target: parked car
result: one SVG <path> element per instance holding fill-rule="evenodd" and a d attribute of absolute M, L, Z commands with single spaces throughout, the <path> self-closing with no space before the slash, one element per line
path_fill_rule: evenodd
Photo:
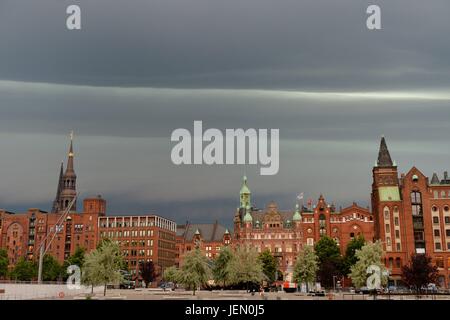
<path fill-rule="evenodd" d="M 363 287 L 355 289 L 355 293 L 360 294 L 369 294 L 370 290 L 369 291 L 368 287 Z"/>
<path fill-rule="evenodd" d="M 174 283 L 170 282 L 165 282 L 163 283 L 159 286 L 159 287 L 164 290 L 172 291 L 176 288 L 175 287 Z"/>

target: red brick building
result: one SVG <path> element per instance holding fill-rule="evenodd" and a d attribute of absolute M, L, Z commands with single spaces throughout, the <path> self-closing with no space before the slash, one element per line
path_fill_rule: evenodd
<path fill-rule="evenodd" d="M 74 253 L 77 247 L 82 247 L 89 251 L 94 250 L 101 239 L 108 238 L 118 242 L 133 274 L 137 273 L 139 262 L 152 260 L 158 269 L 162 269 L 175 264 L 175 240 L 176 226 L 175 222 L 155 215 L 145 216 L 122 216 L 106 217 L 106 201 L 100 196 L 84 199 L 82 212 L 77 212 L 76 195 L 76 176 L 74 168 L 74 160 L 73 143 L 71 138 L 66 169 L 61 165 L 56 196 L 50 213 L 37 209 L 30 209 L 25 213 L 13 213 L 0 209 L 0 248 L 6 248 L 11 268 L 22 257 L 32 260 L 38 259 L 40 245 L 45 241 L 46 253 L 52 255 L 61 263 Z M 65 211 L 74 199 L 74 203 L 64 221 L 62 221 Z"/>
<path fill-rule="evenodd" d="M 175 265 L 179 267 L 183 261 L 183 256 L 188 252 L 198 247 L 208 258 L 213 259 L 218 255 L 223 247 L 230 245 L 232 236 L 228 230 L 217 222 L 210 224 L 194 224 L 187 222 L 183 225 L 178 225 L 177 228 L 176 243 L 177 251 Z"/>
<path fill-rule="evenodd" d="M 381 143 L 377 162 L 373 169 L 372 200 L 372 205 L 375 223 L 375 237 L 382 240 L 386 254 L 385 263 L 391 274 L 391 283 L 398 283 L 401 278 L 401 266 L 407 264 L 412 253 L 425 253 L 432 257 L 433 261 L 439 268 L 439 277 L 438 282 L 441 287 L 448 287 L 450 282 L 450 180 L 446 171 L 441 181 L 435 172 L 431 180 L 415 167 L 399 177 L 397 166 L 392 160 L 383 136 Z"/>
<path fill-rule="evenodd" d="M 275 202 L 270 202 L 266 209 L 256 209 L 251 203 L 251 193 L 247 183 L 248 178 L 244 177 L 240 193 L 240 206 L 235 213 L 234 222 L 234 233 L 233 244 L 247 245 L 255 248 L 259 252 L 269 250 L 279 261 L 280 268 L 283 273 L 283 280 L 291 281 L 296 258 L 300 249 L 305 245 L 314 245 L 321 237 L 326 235 L 335 239 L 343 253 L 350 239 L 361 235 L 367 240 L 372 241 L 374 237 L 374 221 L 369 209 L 360 207 L 355 203 L 350 207 L 337 211 L 334 205 L 329 205 L 321 194 L 317 203 L 309 209 L 305 207 L 301 210 L 298 203 L 294 210 L 281 211 Z"/>
<path fill-rule="evenodd" d="M 98 221 L 99 229 L 99 238 L 112 240 L 118 243 L 121 248 L 124 257 L 128 264 L 129 270 L 133 276 L 137 277 L 140 263 L 152 261 L 158 273 L 162 273 L 164 269 L 175 264 L 176 249 L 175 244 L 176 226 L 176 222 L 154 215 L 140 216 L 118 216 L 100 217 Z"/>

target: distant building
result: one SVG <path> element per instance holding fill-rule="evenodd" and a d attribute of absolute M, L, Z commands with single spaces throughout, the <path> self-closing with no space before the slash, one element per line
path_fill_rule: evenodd
<path fill-rule="evenodd" d="M 209 224 L 194 224 L 187 222 L 183 225 L 177 225 L 176 247 L 177 245 L 176 265 L 178 266 L 182 265 L 184 255 L 188 252 L 196 248 L 198 248 L 204 253 L 206 257 L 213 259 L 218 255 L 223 247 L 231 244 L 231 236 L 230 232 L 216 221 L 215 223 Z"/>
<path fill-rule="evenodd" d="M 246 177 L 244 176 L 240 193 L 240 207 L 236 211 L 234 219 L 234 231 L 233 246 L 238 245 L 248 246 L 254 248 L 259 252 L 269 250 L 278 260 L 281 273 L 279 280 L 292 281 L 293 271 L 297 255 L 302 247 L 306 245 L 312 246 L 323 236 L 328 236 L 335 239 L 343 254 L 349 241 L 353 238 L 361 235 L 367 240 L 372 241 L 374 236 L 374 221 L 369 209 L 360 207 L 355 203 L 350 207 L 337 211 L 334 205 L 328 205 L 322 194 L 314 206 L 301 208 L 297 203 L 294 210 L 281 211 L 275 202 L 270 202 L 266 209 L 256 209 L 251 203 L 251 192 L 248 186 Z"/>
<path fill-rule="evenodd" d="M 99 218 L 99 229 L 100 239 L 109 239 L 118 243 L 131 273 L 134 278 L 139 279 L 139 264 L 152 261 L 158 274 L 161 276 L 164 269 L 175 264 L 176 249 L 175 244 L 176 226 L 176 222 L 154 215 L 146 215 L 144 216 L 105 216 Z"/>
<path fill-rule="evenodd" d="M 435 172 L 431 181 L 418 169 L 414 167 L 399 177 L 396 163 L 392 161 L 384 136 L 380 144 L 378 159 L 373 169 L 372 200 L 372 207 L 375 223 L 375 237 L 382 240 L 386 252 L 385 263 L 391 274 L 390 279 L 392 284 L 401 284 L 401 267 L 409 262 L 411 254 L 417 254 L 426 253 L 433 259 L 433 263 L 439 268 L 439 275 L 438 282 L 441 287 L 448 287 L 450 282 L 450 180 L 446 171 L 441 181 Z"/>
<path fill-rule="evenodd" d="M 22 257 L 32 260 L 37 258 L 41 244 L 45 241 L 45 245 L 48 250 L 47 253 L 53 256 L 61 263 L 74 253 L 77 247 L 84 247 L 89 251 L 95 249 L 98 241 L 98 217 L 105 215 L 106 203 L 100 196 L 83 200 L 83 212 L 76 213 L 76 200 L 65 221 L 61 221 L 62 214 L 76 195 L 76 175 L 74 169 L 74 161 L 73 142 L 71 137 L 66 170 L 64 170 L 62 163 L 58 183 L 57 194 L 53 204 L 52 213 L 33 208 L 24 213 L 17 214 L 0 209 L 0 247 L 7 250 L 11 267 Z M 56 230 L 56 226 L 62 223 L 62 227 Z M 51 237 L 53 240 L 50 244 Z"/>
<path fill-rule="evenodd" d="M 119 244 L 133 275 L 138 275 L 139 262 L 148 261 L 153 261 L 157 270 L 161 271 L 167 267 L 175 264 L 175 240 L 176 226 L 175 222 L 155 215 L 143 216 L 106 216 L 106 201 L 100 196 L 84 199 L 82 211 L 77 212 L 76 197 L 76 176 L 74 168 L 74 161 L 73 140 L 71 135 L 66 171 L 61 163 L 56 196 L 50 213 L 37 209 L 30 209 L 25 213 L 14 213 L 0 209 L 0 248 L 6 249 L 8 254 L 10 267 L 14 266 L 21 257 L 34 261 L 38 258 L 40 245 L 45 241 L 46 253 L 52 255 L 61 263 L 74 253 L 77 247 L 84 247 L 88 252 L 95 249 L 100 241 L 105 238 L 115 241 Z M 61 221 L 67 208 L 75 198 L 75 201 L 65 220 Z"/>

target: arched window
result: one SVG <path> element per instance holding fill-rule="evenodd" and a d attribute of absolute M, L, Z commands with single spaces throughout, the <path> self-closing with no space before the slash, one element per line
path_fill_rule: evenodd
<path fill-rule="evenodd" d="M 384 210 L 384 218 L 385 220 L 389 220 L 390 218 L 390 211 L 388 207 L 385 207 Z"/>

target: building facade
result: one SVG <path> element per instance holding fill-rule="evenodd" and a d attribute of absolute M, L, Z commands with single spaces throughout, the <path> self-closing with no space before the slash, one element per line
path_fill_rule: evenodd
<path fill-rule="evenodd" d="M 251 200 L 251 192 L 248 186 L 246 177 L 244 176 L 240 192 L 240 206 L 236 211 L 234 218 L 234 228 L 233 245 L 240 245 L 254 248 L 259 252 L 269 250 L 278 260 L 283 280 L 292 282 L 293 270 L 297 255 L 303 246 L 308 245 L 313 246 L 322 236 L 328 236 L 335 239 L 343 254 L 349 241 L 353 238 L 362 235 L 367 241 L 373 241 L 374 235 L 374 219 L 368 208 L 362 208 L 355 203 L 351 206 L 337 211 L 335 206 L 327 203 L 322 195 L 318 199 L 317 203 L 309 208 L 297 204 L 294 210 L 283 211 L 278 209 L 277 203 L 271 201 L 265 209 L 256 209 Z"/>
<path fill-rule="evenodd" d="M 448 287 L 450 282 L 450 180 L 446 171 L 441 181 L 435 172 L 431 180 L 415 167 L 411 168 L 406 174 L 398 175 L 398 169 L 396 163 L 392 160 L 384 136 L 380 144 L 378 159 L 373 169 L 372 200 L 372 208 L 375 222 L 375 236 L 382 241 L 386 253 L 385 262 L 386 266 L 390 271 L 390 277 L 391 283 L 399 283 L 401 279 L 401 267 L 409 262 L 412 254 L 428 254 L 439 270 L 438 284 L 442 287 Z"/>
<path fill-rule="evenodd" d="M 122 251 L 125 260 L 131 273 L 134 278 L 139 278 L 139 264 L 152 261 L 158 274 L 162 274 L 165 268 L 175 265 L 176 248 L 175 244 L 176 226 L 176 222 L 154 215 L 140 216 L 105 216 L 99 218 L 99 238 L 112 240 L 118 243 Z"/>

